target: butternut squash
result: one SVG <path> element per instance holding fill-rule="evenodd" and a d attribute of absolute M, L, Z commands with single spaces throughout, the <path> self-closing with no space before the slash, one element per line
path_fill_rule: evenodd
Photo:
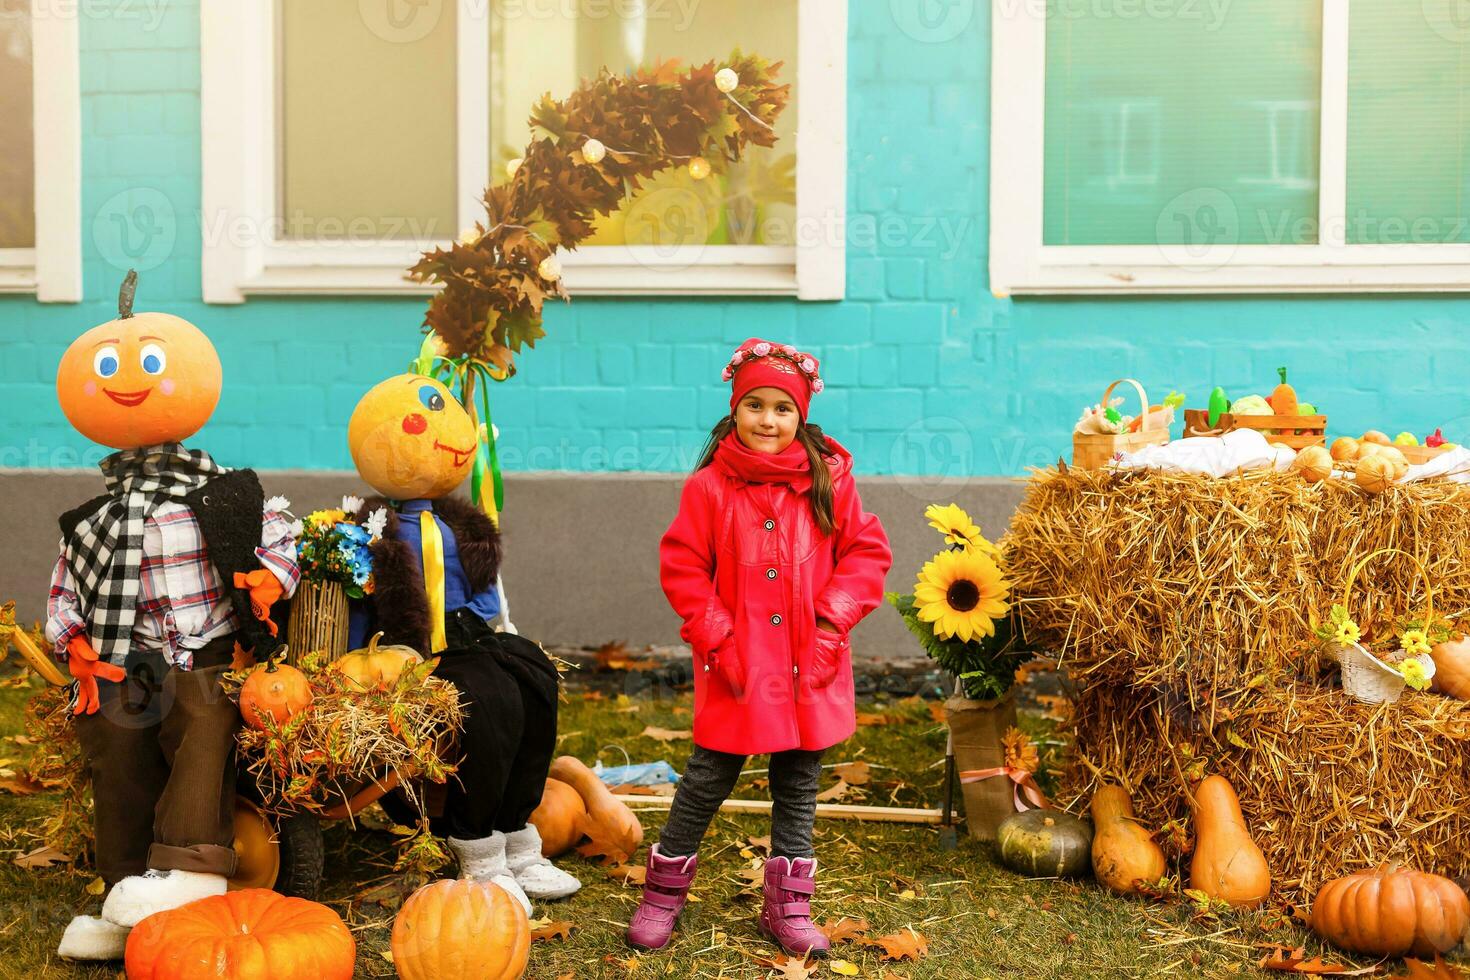
<path fill-rule="evenodd" d="M 1212 774 L 1195 787 L 1193 806 L 1196 840 L 1191 866 L 1191 886 L 1214 898 L 1221 899 L 1238 908 L 1253 908 L 1262 904 L 1269 895 L 1271 881 L 1269 869 L 1263 854 L 1250 836 L 1234 789 L 1224 777 Z"/>
<path fill-rule="evenodd" d="M 1164 876 L 1167 865 L 1163 851 L 1135 818 L 1133 806 L 1127 793 L 1121 786 L 1105 785 L 1097 790 L 1090 804 L 1094 829 L 1092 856 L 1094 875 L 1099 882 L 1112 891 L 1122 894 L 1138 894 L 1140 884 L 1155 884 Z"/>
<path fill-rule="evenodd" d="M 542 841 L 542 855 L 550 859 L 557 857 L 570 850 L 583 839 L 587 817 L 587 808 L 579 793 L 568 784 L 557 779 L 547 778 L 542 799 L 530 818 L 530 823 L 537 827 Z"/>
<path fill-rule="evenodd" d="M 554 760 L 548 772 L 550 777 L 570 785 L 581 797 L 586 807 L 587 815 L 584 830 L 603 853 L 626 860 L 636 852 L 642 840 L 643 830 L 637 818 L 627 806 L 614 798 L 611 792 L 591 769 L 573 756 L 561 756 Z"/>

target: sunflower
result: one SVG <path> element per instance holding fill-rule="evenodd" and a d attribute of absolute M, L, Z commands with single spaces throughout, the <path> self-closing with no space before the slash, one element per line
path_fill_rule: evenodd
<path fill-rule="evenodd" d="M 955 504 L 942 506 L 935 504 L 927 507 L 924 513 L 930 525 L 944 535 L 946 543 L 959 545 L 967 549 L 979 551 L 993 556 L 998 555 L 998 549 L 982 535 L 980 528 L 961 507 Z"/>
<path fill-rule="evenodd" d="M 1008 612 L 1009 583 L 991 558 L 978 551 L 942 551 L 921 570 L 914 592 L 916 614 L 921 621 L 932 623 L 936 637 L 947 640 L 957 636 L 966 643 L 977 637 L 995 635 L 994 620 Z"/>

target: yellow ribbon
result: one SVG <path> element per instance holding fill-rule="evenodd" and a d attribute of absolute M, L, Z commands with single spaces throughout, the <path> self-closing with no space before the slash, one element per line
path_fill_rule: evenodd
<path fill-rule="evenodd" d="M 431 654 L 437 654 L 447 647 L 445 620 L 445 578 L 443 538 L 432 510 L 420 511 L 420 524 L 425 587 L 428 598 L 431 629 Z"/>

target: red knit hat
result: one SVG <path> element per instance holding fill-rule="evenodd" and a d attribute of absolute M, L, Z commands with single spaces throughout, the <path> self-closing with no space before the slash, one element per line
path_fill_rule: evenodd
<path fill-rule="evenodd" d="M 732 412 L 743 396 L 758 387 L 774 387 L 788 394 L 796 404 L 803 422 L 807 416 L 811 397 L 823 389 L 824 383 L 818 375 L 819 361 L 812 355 L 800 352 L 792 345 L 783 345 L 751 337 L 741 344 L 723 370 L 722 378 L 734 382 L 730 405 Z"/>

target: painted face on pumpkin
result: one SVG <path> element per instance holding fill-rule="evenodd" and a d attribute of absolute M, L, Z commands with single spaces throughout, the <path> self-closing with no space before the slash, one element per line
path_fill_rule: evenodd
<path fill-rule="evenodd" d="M 133 277 L 129 276 L 119 306 L 119 318 L 91 329 L 74 341 L 62 357 L 57 374 L 58 401 L 69 422 L 82 434 L 101 445 L 124 449 L 183 441 L 197 432 L 210 418 L 220 398 L 222 367 L 212 343 L 197 327 L 180 317 L 162 313 L 131 313 Z"/>
<path fill-rule="evenodd" d="M 469 415 L 440 382 L 421 375 L 405 374 L 383 381 L 364 395 L 353 412 L 348 429 L 349 448 L 361 478 L 381 494 L 397 500 L 443 497 L 458 488 L 471 473 L 478 435 Z"/>

